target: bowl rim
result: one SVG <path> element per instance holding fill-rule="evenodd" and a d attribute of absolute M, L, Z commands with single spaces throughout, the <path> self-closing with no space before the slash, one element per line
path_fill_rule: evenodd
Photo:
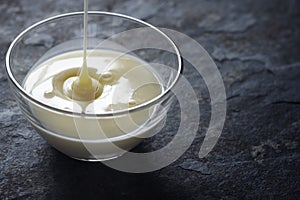
<path fill-rule="evenodd" d="M 54 107 L 46 104 L 36 99 L 25 90 L 18 82 L 15 78 L 11 70 L 10 59 L 12 51 L 17 43 L 21 40 L 24 35 L 31 30 L 43 24 L 57 19 L 78 15 L 82 15 L 84 14 L 83 10 L 78 12 L 73 12 L 62 14 L 56 15 L 37 22 L 24 30 L 18 35 L 15 38 L 10 45 L 6 54 L 6 71 L 10 80 L 16 88 L 17 87 L 19 92 L 29 100 L 38 105 L 46 108 L 52 111 L 69 115 L 74 116 L 98 118 L 99 117 L 114 117 L 134 112 L 145 109 L 154 105 L 161 101 L 171 93 L 171 91 L 179 80 L 181 74 L 183 69 L 183 61 L 179 49 L 173 40 L 166 34 L 158 28 L 142 20 L 126 15 L 118 13 L 102 11 L 89 11 L 88 14 L 91 15 L 103 15 L 107 16 L 118 17 L 139 23 L 156 31 L 167 39 L 173 48 L 176 54 L 178 65 L 178 69 L 174 81 L 172 81 L 171 85 L 166 89 L 159 95 L 149 101 L 130 108 L 115 111 L 107 113 L 94 114 L 86 113 L 81 113 L 73 111 L 69 111 Z"/>

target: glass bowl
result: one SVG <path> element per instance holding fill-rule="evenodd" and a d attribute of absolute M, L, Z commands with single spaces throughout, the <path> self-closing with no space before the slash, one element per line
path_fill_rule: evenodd
<path fill-rule="evenodd" d="M 103 49 L 115 51 L 134 56 L 148 63 L 160 81 L 162 92 L 151 100 L 130 108 L 105 113 L 95 114 L 77 112 L 76 110 L 70 111 L 47 105 L 33 97 L 24 87 L 24 81 L 31 70 L 46 60 L 60 54 L 71 51 L 82 50 L 83 32 L 83 12 L 68 13 L 56 16 L 38 22 L 20 33 L 9 47 L 6 58 L 6 68 L 11 88 L 24 115 L 43 138 L 57 150 L 73 158 L 86 161 L 99 161 L 117 158 L 136 146 L 145 138 L 156 134 L 162 127 L 173 96 L 171 90 L 178 80 L 182 69 L 182 62 L 179 50 L 171 39 L 157 28 L 147 23 L 129 16 L 115 13 L 91 11 L 88 17 L 88 50 Z M 93 132 L 92 137 L 89 131 Z"/>

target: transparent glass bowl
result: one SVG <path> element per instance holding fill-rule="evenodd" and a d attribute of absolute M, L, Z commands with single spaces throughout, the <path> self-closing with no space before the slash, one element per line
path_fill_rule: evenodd
<path fill-rule="evenodd" d="M 76 159 L 90 161 L 100 161 L 115 158 L 127 152 L 141 142 L 145 137 L 149 137 L 158 132 L 164 124 L 164 120 L 173 96 L 171 90 L 178 80 L 182 69 L 181 57 L 178 49 L 172 40 L 165 34 L 155 27 L 145 22 L 128 16 L 115 13 L 89 11 L 88 38 L 88 49 L 107 49 L 133 55 L 149 63 L 153 71 L 158 76 L 164 91 L 158 96 L 147 102 L 134 107 L 109 113 L 99 114 L 86 114 L 62 110 L 45 104 L 39 101 L 26 91 L 23 86 L 25 78 L 30 71 L 44 61 L 58 54 L 76 50 L 82 50 L 83 32 L 83 12 L 69 13 L 56 16 L 43 20 L 31 26 L 18 35 L 9 48 L 6 58 L 6 68 L 12 90 L 24 115 L 46 141 L 58 150 L 67 155 Z M 84 126 L 79 127 L 83 124 L 97 124 L 107 137 L 86 137 Z M 122 120 L 128 120 L 128 127 L 118 127 Z M 109 133 L 117 130 L 124 133 L 111 137 Z M 72 135 L 65 135 L 64 130 L 72 131 Z M 131 119 L 139 119 L 138 125 Z"/>

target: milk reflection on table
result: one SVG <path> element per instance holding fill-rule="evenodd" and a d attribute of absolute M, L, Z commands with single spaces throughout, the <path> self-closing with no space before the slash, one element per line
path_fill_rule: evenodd
<path fill-rule="evenodd" d="M 63 113 L 52 110 L 33 104 L 30 105 L 33 113 L 39 120 L 43 128 L 36 127 L 41 135 L 56 148 L 67 155 L 80 159 L 91 160 L 101 160 L 108 159 L 122 155 L 125 151 L 133 148 L 147 135 L 162 121 L 158 120 L 149 127 L 143 127 L 143 125 L 155 111 L 155 106 L 135 112 L 109 117 L 97 117 L 92 115 L 96 115 L 115 112 L 137 106 L 150 100 L 157 96 L 163 92 L 159 79 L 148 64 L 134 56 L 114 51 L 102 50 L 87 51 L 88 59 L 87 58 L 88 73 L 92 79 L 101 85 L 101 94 L 93 99 L 86 101 L 82 101 L 72 98 L 69 93 L 73 80 L 79 75 L 82 64 L 83 51 L 75 51 L 69 52 L 55 56 L 43 62 L 29 72 L 24 82 L 24 88 L 37 100 L 48 106 L 70 112 L 83 113 L 82 116 Z M 89 118 L 83 114 L 91 114 Z"/>

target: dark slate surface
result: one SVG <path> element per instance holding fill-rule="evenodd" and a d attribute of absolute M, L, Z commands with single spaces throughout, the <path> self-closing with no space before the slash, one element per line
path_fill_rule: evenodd
<path fill-rule="evenodd" d="M 132 15 L 162 27 L 171 28 L 187 34 L 202 44 L 216 61 L 224 80 L 228 98 L 228 111 L 224 130 L 214 150 L 204 159 L 198 159 L 197 154 L 208 124 L 210 108 L 206 88 L 202 81 L 187 69 L 184 73 L 198 91 L 202 119 L 198 135 L 189 150 L 177 161 L 164 169 L 152 173 L 142 174 L 128 174 L 113 170 L 99 163 L 85 163 L 68 158 L 50 147 L 32 128 L 22 116 L 9 89 L 4 69 L 4 57 L 9 44 L 22 29 L 41 19 L 61 13 L 82 10 L 82 1 L 48 0 L 44 1 L 28 0 L 17 1 L 1 0 L 0 7 L 0 60 L 1 64 L 0 75 L 0 199 L 80 199 L 86 197 L 90 199 L 266 199 L 300 199 L 300 158 L 299 145 L 300 123 L 300 49 L 300 2 L 296 0 L 242 0 L 221 1 L 217 0 L 172 0 L 167 1 L 153 0 L 90 0 L 90 9 L 114 11 Z M 165 136 L 160 139 L 169 141 L 172 136 L 173 124 L 179 121 L 175 112 L 169 115 Z M 146 142 L 138 148 L 159 148 L 162 142 L 158 139 L 148 143 Z M 173 111 L 179 106 L 173 105 Z"/>

